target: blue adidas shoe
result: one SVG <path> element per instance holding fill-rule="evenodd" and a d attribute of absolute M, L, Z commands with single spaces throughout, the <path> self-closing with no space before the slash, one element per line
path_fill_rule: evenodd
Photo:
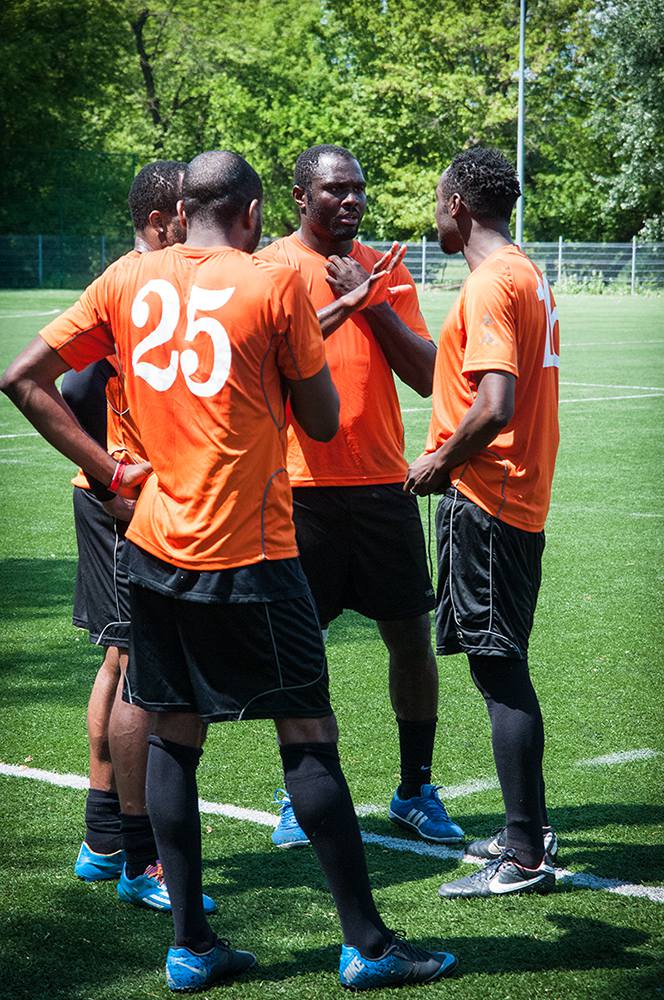
<path fill-rule="evenodd" d="M 231 979 L 245 972 L 256 964 L 256 957 L 250 952 L 232 949 L 229 942 L 220 939 L 207 953 L 198 954 L 186 948 L 171 947 L 168 952 L 166 963 L 166 976 L 168 988 L 176 992 L 197 992 L 221 981 Z"/>
<path fill-rule="evenodd" d="M 279 788 L 274 792 L 274 801 L 280 804 L 280 817 L 279 822 L 273 833 L 271 838 L 274 845 L 281 848 L 289 848 L 310 845 L 309 838 L 299 825 L 294 813 L 289 795 L 285 789 Z"/>
<path fill-rule="evenodd" d="M 455 956 L 445 952 L 429 952 L 413 945 L 396 936 L 393 942 L 381 957 L 374 959 L 367 959 L 354 947 L 343 945 L 339 964 L 339 979 L 342 986 L 353 991 L 359 991 L 431 982 L 451 974 L 458 964 Z"/>
<path fill-rule="evenodd" d="M 121 875 L 125 859 L 124 851 L 120 850 L 109 855 L 95 853 L 84 840 L 74 866 L 74 874 L 79 878 L 87 882 L 117 879 Z"/>
<path fill-rule="evenodd" d="M 171 911 L 171 904 L 161 864 L 147 866 L 144 874 L 134 879 L 128 879 L 126 872 L 126 866 L 124 866 L 117 887 L 117 895 L 120 900 L 126 902 L 160 911 Z M 202 895 L 204 913 L 209 914 L 216 910 L 216 904 L 212 898 L 204 894 Z"/>
<path fill-rule="evenodd" d="M 421 787 L 421 795 L 401 800 L 395 791 L 389 810 L 389 818 L 396 824 L 417 834 L 426 841 L 436 843 L 456 843 L 464 840 L 464 830 L 450 818 L 438 792 L 439 786 L 426 784 Z"/>

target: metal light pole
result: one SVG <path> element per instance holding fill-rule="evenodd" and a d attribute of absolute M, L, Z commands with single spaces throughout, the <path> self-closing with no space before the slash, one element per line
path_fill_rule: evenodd
<path fill-rule="evenodd" d="M 521 246 L 523 239 L 524 190 L 525 186 L 524 165 L 524 130 L 525 108 L 525 34 L 526 0 L 520 0 L 520 31 L 519 54 L 518 89 L 517 156 L 517 174 L 522 193 L 516 204 L 516 243 Z"/>

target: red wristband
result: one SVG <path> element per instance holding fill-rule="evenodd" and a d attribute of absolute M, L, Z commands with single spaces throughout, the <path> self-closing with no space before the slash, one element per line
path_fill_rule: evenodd
<path fill-rule="evenodd" d="M 112 479 L 108 487 L 109 491 L 116 493 L 122 483 L 124 476 L 126 467 L 128 463 L 122 460 L 117 463 Z"/>

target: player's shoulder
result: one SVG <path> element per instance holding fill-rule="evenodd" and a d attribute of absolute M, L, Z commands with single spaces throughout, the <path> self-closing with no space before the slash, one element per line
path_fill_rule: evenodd
<path fill-rule="evenodd" d="M 293 235 L 282 237 L 272 241 L 260 250 L 255 256 L 264 261 L 269 261 L 287 265 L 292 268 L 297 268 L 299 264 L 302 255 L 301 248 Z"/>
<path fill-rule="evenodd" d="M 257 280 L 264 285 L 279 290 L 283 290 L 290 286 L 303 285 L 301 277 L 291 264 L 276 258 L 266 258 L 262 251 L 251 256 L 251 260 Z"/>

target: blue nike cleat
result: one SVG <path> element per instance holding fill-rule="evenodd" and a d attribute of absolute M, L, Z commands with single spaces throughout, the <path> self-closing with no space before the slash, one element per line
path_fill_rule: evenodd
<path fill-rule="evenodd" d="M 117 887 L 117 893 L 120 900 L 126 902 L 160 911 L 171 911 L 171 904 L 161 865 L 158 861 L 156 865 L 149 865 L 146 869 L 144 874 L 134 879 L 129 879 L 126 874 L 126 865 L 123 869 Z M 204 913 L 208 914 L 212 913 L 217 909 L 216 904 L 212 898 L 204 894 L 202 895 Z"/>
<path fill-rule="evenodd" d="M 123 849 L 110 854 L 99 854 L 91 850 L 85 840 L 81 846 L 74 868 L 74 874 L 83 881 L 90 882 L 115 879 L 119 878 L 122 872 L 125 858 Z"/>
<path fill-rule="evenodd" d="M 274 845 L 281 848 L 290 848 L 310 845 L 310 841 L 306 834 L 299 825 L 294 813 L 290 798 L 286 790 L 279 787 L 274 794 L 274 801 L 280 804 L 280 816 L 279 823 L 273 833 L 271 838 Z"/>
<path fill-rule="evenodd" d="M 197 992 L 222 981 L 230 979 L 242 974 L 256 964 L 256 956 L 250 952 L 232 949 L 228 941 L 217 939 L 217 943 L 206 953 L 198 954 L 184 947 L 171 947 L 168 952 L 166 963 L 166 973 L 167 985 L 173 992 Z"/>
<path fill-rule="evenodd" d="M 343 945 L 339 964 L 339 979 L 342 986 L 352 991 L 359 991 L 431 982 L 451 974 L 458 964 L 455 956 L 445 952 L 429 952 L 413 945 L 395 936 L 392 943 L 382 956 L 376 959 L 365 958 L 355 947 Z"/>
<path fill-rule="evenodd" d="M 456 843 L 463 840 L 464 832 L 458 824 L 451 820 L 438 793 L 440 786 L 425 784 L 420 788 L 421 795 L 402 800 L 396 791 L 389 807 L 389 818 L 396 824 L 417 834 L 426 841 L 437 843 Z"/>

